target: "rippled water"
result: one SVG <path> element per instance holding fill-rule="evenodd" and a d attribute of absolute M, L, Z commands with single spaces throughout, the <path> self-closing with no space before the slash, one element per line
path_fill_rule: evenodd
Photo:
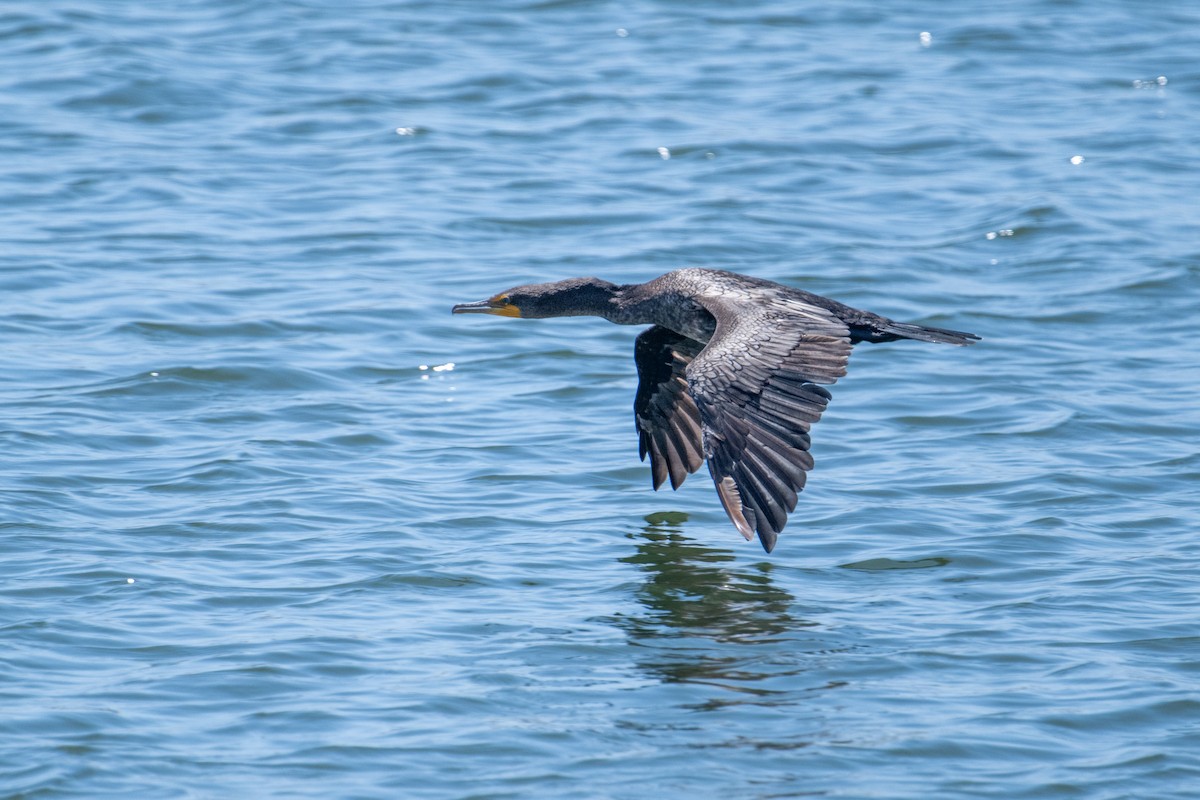
<path fill-rule="evenodd" d="M 1200 777 L 1197 314 L 1200 87 L 1194 5 L 1028 0 L 981 11 L 971 4 L 626 2 L 205 2 L 168 4 L 74 0 L 0 8 L 0 238 L 0 439 L 8 456 L 0 467 L 0 797 L 643 798 L 1192 797 Z M 448 308 L 521 282 L 584 275 L 639 282 L 686 263 L 720 267 L 792 283 L 889 316 L 978 332 L 985 341 L 969 349 L 907 343 L 860 347 L 813 439 L 817 468 L 772 556 L 737 536 L 702 473 L 677 493 L 653 492 L 633 434 L 633 330 L 586 319 L 531 321 L 450 317 Z"/>

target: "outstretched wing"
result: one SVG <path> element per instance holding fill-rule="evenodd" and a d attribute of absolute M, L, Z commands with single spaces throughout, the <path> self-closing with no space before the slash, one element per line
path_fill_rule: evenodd
<path fill-rule="evenodd" d="M 701 418 L 695 403 L 688 392 L 685 370 L 702 348 L 702 344 L 660 326 L 653 326 L 636 337 L 635 360 L 639 376 L 639 384 L 634 403 L 636 424 L 639 434 L 639 450 L 642 461 L 650 454 L 653 485 L 656 491 L 669 476 L 673 490 L 677 489 L 689 474 L 697 470 L 704 462 L 701 438 Z"/>
<path fill-rule="evenodd" d="M 811 425 L 819 420 L 831 395 L 817 383 L 832 384 L 845 373 L 851 347 L 849 327 L 829 310 L 794 299 L 758 307 L 738 298 L 699 298 L 718 322 L 712 339 L 686 369 L 687 384 L 700 415 L 704 454 L 723 506 L 736 527 L 749 540 L 756 532 L 766 552 L 771 552 L 813 464 L 809 450 Z"/>

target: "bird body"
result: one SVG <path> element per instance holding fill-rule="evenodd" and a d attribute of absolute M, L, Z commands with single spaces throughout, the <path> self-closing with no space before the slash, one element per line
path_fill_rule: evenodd
<path fill-rule="evenodd" d="M 669 479 L 674 489 L 707 461 L 719 497 L 732 522 L 748 540 L 757 535 L 766 552 L 771 552 L 813 464 L 809 450 L 811 425 L 819 419 L 831 396 L 823 387 L 844 376 L 852 344 L 907 339 L 965 345 L 979 339 L 973 334 L 894 321 L 805 291 L 758 278 L 720 270 L 685 267 L 644 283 L 620 286 L 590 277 L 519 286 L 480 302 L 454 305 L 453 313 L 485 313 L 517 317 L 598 316 L 619 324 L 651 325 L 637 337 L 634 354 L 640 382 L 634 404 L 641 458 L 650 457 L 654 489 Z"/>

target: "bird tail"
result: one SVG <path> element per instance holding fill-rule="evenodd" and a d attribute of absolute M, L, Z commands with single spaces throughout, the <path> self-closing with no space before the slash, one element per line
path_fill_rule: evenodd
<path fill-rule="evenodd" d="M 882 331 L 894 338 L 910 339 L 927 342 L 952 344 L 961 346 L 971 344 L 982 339 L 975 334 L 929 326 L 889 321 Z"/>

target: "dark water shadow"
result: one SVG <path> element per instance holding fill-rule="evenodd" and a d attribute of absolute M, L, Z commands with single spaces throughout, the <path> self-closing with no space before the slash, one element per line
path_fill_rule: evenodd
<path fill-rule="evenodd" d="M 620 560 L 640 567 L 645 578 L 635 593 L 644 611 L 608 620 L 625 631 L 631 643 L 645 649 L 637 665 L 664 683 L 697 683 L 728 690 L 698 703 L 697 708 L 709 709 L 744 703 L 776 705 L 795 701 L 796 681 L 781 679 L 804 672 L 806 643 L 797 641 L 819 624 L 794 615 L 795 597 L 772 581 L 770 561 L 740 565 L 732 550 L 699 544 L 681 533 L 688 516 L 677 512 L 648 515 L 646 527 L 628 537 L 637 541 L 636 552 Z M 803 687 L 804 691 L 831 687 L 826 685 Z"/>

